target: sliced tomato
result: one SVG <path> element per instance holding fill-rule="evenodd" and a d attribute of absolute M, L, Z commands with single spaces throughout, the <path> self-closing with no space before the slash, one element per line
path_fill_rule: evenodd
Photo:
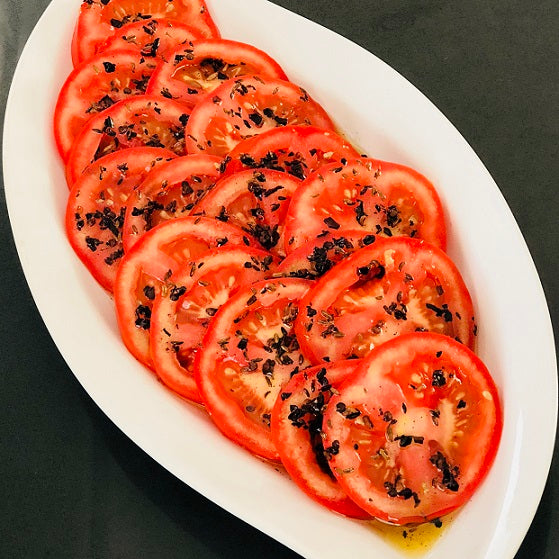
<path fill-rule="evenodd" d="M 54 115 L 54 130 L 56 143 L 61 157 L 66 161 L 75 140 L 86 122 L 94 115 L 108 108 L 117 102 L 133 95 L 144 95 L 147 83 L 156 65 L 153 61 L 146 60 L 138 52 L 127 50 L 118 50 L 96 56 L 77 66 L 71 73 L 62 87 L 57 102 Z"/>
<path fill-rule="evenodd" d="M 107 52 L 117 49 L 132 49 L 138 52 L 146 59 L 158 62 L 167 61 L 171 53 L 180 45 L 190 44 L 202 37 L 201 33 L 192 27 L 175 20 L 160 18 L 161 19 L 142 20 L 130 23 L 123 26 L 100 47 L 100 52 Z"/>
<path fill-rule="evenodd" d="M 334 125 L 322 107 L 310 97 L 303 88 L 286 81 L 256 76 L 246 76 L 225 82 L 197 104 L 192 113 L 187 128 L 187 148 L 190 153 L 204 152 L 219 156 L 223 156 L 230 152 L 240 141 L 260 134 L 273 128 L 289 125 L 312 125 L 333 130 Z"/>
<path fill-rule="evenodd" d="M 310 365 L 299 349 L 297 339 L 292 331 L 300 300 L 310 286 L 308 281 L 297 279 L 281 279 L 259 282 L 241 290 L 222 306 L 215 316 L 203 340 L 203 351 L 199 352 L 194 367 L 196 381 L 206 407 L 216 424 L 225 435 L 256 454 L 274 460 L 279 460 L 279 455 L 270 437 L 270 421 L 272 408 L 282 388 L 292 375 Z"/>
<path fill-rule="evenodd" d="M 245 169 L 258 168 L 268 168 L 287 172 L 300 179 L 304 179 L 317 169 L 329 163 L 343 163 L 361 156 L 348 141 L 331 130 L 318 128 L 314 126 L 286 126 L 269 130 L 239 143 L 224 160 L 224 175 L 235 173 Z"/>
<path fill-rule="evenodd" d="M 370 245 L 375 241 L 376 236 L 365 231 L 345 230 L 339 233 L 329 232 L 316 238 L 313 242 L 307 243 L 287 256 L 277 268 L 277 274 L 308 279 L 315 279 L 322 276 L 338 263 L 357 250 Z"/>
<path fill-rule="evenodd" d="M 192 260 L 214 248 L 229 245 L 251 246 L 255 244 L 245 233 L 238 229 L 208 218 L 199 218 L 185 217 L 162 223 L 145 234 L 142 238 L 123 258 L 114 283 L 114 293 L 118 324 L 124 342 L 129 351 L 141 362 L 149 367 L 153 367 L 149 349 L 149 333 L 153 302 L 162 289 L 166 289 L 167 282 L 172 281 L 173 275 L 178 269 L 185 266 Z"/>
<path fill-rule="evenodd" d="M 371 349 L 395 336 L 414 331 L 430 331 L 447 335 L 470 347 L 474 346 L 476 330 L 472 301 L 466 286 L 457 268 L 447 255 L 438 248 L 423 241 L 406 237 L 378 239 L 371 245 L 356 251 L 321 277 L 301 302 L 302 308 L 296 323 L 297 336 L 305 353 L 316 363 L 325 360 L 330 362 L 351 357 L 365 357 Z"/>
<path fill-rule="evenodd" d="M 363 158 L 335 163 L 321 168 L 308 178 L 294 196 L 286 220 L 286 252 L 291 252 L 329 231 L 360 228 L 377 235 L 389 237 L 403 235 L 424 239 L 444 250 L 446 243 L 446 230 L 442 205 L 433 186 L 426 178 L 410 168 L 398 164 Z"/>
<path fill-rule="evenodd" d="M 243 172 L 230 176 L 218 182 L 213 190 L 202 199 L 192 211 L 193 215 L 202 215 L 213 217 L 241 228 L 255 238 L 263 248 L 279 256 L 284 256 L 283 230 L 285 218 L 291 197 L 300 184 L 300 181 L 285 173 L 263 169 Z"/>
<path fill-rule="evenodd" d="M 217 181 L 220 175 L 220 159 L 201 154 L 180 157 L 160 166 L 147 176 L 143 182 L 134 191 L 128 200 L 123 230 L 123 242 L 125 251 L 129 251 L 142 235 L 160 223 L 166 220 L 189 215 L 195 205 Z"/>
<path fill-rule="evenodd" d="M 294 481 L 309 496 L 329 509 L 347 516 L 359 518 L 369 518 L 367 514 L 350 499 L 340 486 L 330 468 L 327 457 L 324 452 L 322 433 L 323 415 L 330 399 L 337 391 L 337 387 L 354 372 L 360 361 L 355 359 L 306 369 L 294 375 L 283 388 L 272 411 L 271 428 L 272 439 L 279 452 L 282 463 Z"/>
<path fill-rule="evenodd" d="M 171 278 L 166 287 L 156 299 L 153 306 L 150 340 L 151 353 L 156 373 L 165 384 L 180 395 L 197 402 L 202 402 L 194 378 L 194 364 L 196 356 L 202 349 L 202 341 L 211 320 L 221 306 L 235 293 L 244 287 L 271 275 L 272 257 L 269 252 L 243 247 L 226 246 L 206 253 L 196 259 L 192 260 Z"/>
<path fill-rule="evenodd" d="M 127 199 L 131 192 L 153 168 L 174 157 L 172 152 L 155 148 L 137 148 L 108 155 L 88 167 L 69 193 L 65 221 L 67 236 L 74 250 L 96 280 L 108 291 L 112 291 L 117 269 L 124 252 L 122 244 L 122 230 Z"/>
<path fill-rule="evenodd" d="M 496 455 L 502 428 L 502 415 L 497 388 L 486 367 L 476 355 L 463 345 L 445 336 L 429 333 L 413 333 L 393 339 L 372 351 L 355 373 L 338 387 L 339 394 L 332 397 L 324 414 L 323 429 L 325 451 L 330 458 L 329 464 L 343 489 L 362 508 L 378 519 L 398 525 L 428 521 L 449 513 L 466 502 L 481 483 Z"/>
<path fill-rule="evenodd" d="M 287 80 L 287 77 L 277 62 L 266 53 L 248 44 L 235 41 L 219 39 L 212 39 L 179 46 L 170 56 L 167 62 L 159 65 L 148 86 L 148 93 L 157 94 L 183 102 L 193 107 L 205 95 L 214 90 L 226 80 L 252 74 L 257 74 L 263 77 Z"/>
<path fill-rule="evenodd" d="M 177 155 L 186 154 L 184 139 L 185 127 L 188 120 L 188 111 L 183 105 L 158 97 L 139 95 L 119 102 L 89 119 L 76 139 L 69 156 L 66 171 L 67 182 L 70 187 L 76 181 L 87 166 L 103 156 L 126 148 L 143 146 L 169 149 Z"/>
<path fill-rule="evenodd" d="M 205 37 L 219 37 L 219 33 L 209 13 L 204 0 L 83 0 L 72 40 L 72 59 L 75 66 L 98 53 L 108 38 L 119 33 L 124 26 L 133 22 L 146 22 L 154 18 L 165 18 L 179 21 L 192 27 Z"/>

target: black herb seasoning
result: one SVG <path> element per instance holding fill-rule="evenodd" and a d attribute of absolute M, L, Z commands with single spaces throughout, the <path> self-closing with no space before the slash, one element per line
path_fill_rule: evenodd
<path fill-rule="evenodd" d="M 169 296 L 170 300 L 175 302 L 179 300 L 181 296 L 185 294 L 186 292 L 186 287 L 182 286 L 176 286 L 171 289 L 170 294 Z"/>
<path fill-rule="evenodd" d="M 459 485 L 456 478 L 459 474 L 459 469 L 457 466 L 451 467 L 446 458 L 439 450 L 437 453 L 430 457 L 430 461 L 438 470 L 442 472 L 442 486 L 453 492 L 458 491 Z"/>
<path fill-rule="evenodd" d="M 90 251 L 95 252 L 96 252 L 98 246 L 102 244 L 103 244 L 103 242 L 96 238 L 95 238 L 88 236 L 85 239 L 86 244 Z"/>
<path fill-rule="evenodd" d="M 329 228 L 334 229 L 336 230 L 340 228 L 340 224 L 334 220 L 331 216 L 329 216 L 323 220 L 324 222 Z"/>
<path fill-rule="evenodd" d="M 338 454 L 340 448 L 340 444 L 338 440 L 334 440 L 333 442 L 332 440 L 332 444 L 330 447 L 324 448 L 324 452 L 328 459 L 331 459 L 331 457 Z"/>
<path fill-rule="evenodd" d="M 361 226 L 363 226 L 368 215 L 364 210 L 364 205 L 362 200 L 359 200 L 357 204 L 354 208 L 357 223 Z"/>
<path fill-rule="evenodd" d="M 135 321 L 135 326 L 142 329 L 147 330 L 150 328 L 151 310 L 148 306 L 143 305 L 139 305 L 135 310 L 135 314 L 136 318 Z"/>
<path fill-rule="evenodd" d="M 430 410 L 431 419 L 432 419 L 434 425 L 437 426 L 439 425 L 440 411 L 441 410 Z"/>
<path fill-rule="evenodd" d="M 262 372 L 265 376 L 269 376 L 269 377 L 273 376 L 273 373 L 276 363 L 273 359 L 268 359 L 263 363 L 262 368 Z"/>
<path fill-rule="evenodd" d="M 431 310 L 435 313 L 437 317 L 442 317 L 445 322 L 451 322 L 453 317 L 449 309 L 447 304 L 443 304 L 441 308 L 438 307 L 430 303 L 426 303 L 426 307 Z"/>
<path fill-rule="evenodd" d="M 446 378 L 444 374 L 444 370 L 438 369 L 434 371 L 432 375 L 432 379 L 431 383 L 433 387 L 441 387 L 445 385 L 446 383 Z"/>
<path fill-rule="evenodd" d="M 143 287 L 143 292 L 146 298 L 150 300 L 154 300 L 155 298 L 155 287 L 150 285 L 147 285 Z"/>

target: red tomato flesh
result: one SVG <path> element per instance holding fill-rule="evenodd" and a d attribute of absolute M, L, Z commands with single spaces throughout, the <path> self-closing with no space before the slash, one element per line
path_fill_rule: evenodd
<path fill-rule="evenodd" d="M 446 230 L 442 205 L 432 184 L 424 177 L 409 167 L 371 159 L 361 158 L 338 164 L 334 163 L 321 168 L 308 178 L 294 196 L 286 220 L 286 252 L 294 251 L 325 232 L 361 228 L 376 235 L 389 237 L 403 235 L 421 238 L 444 250 L 446 243 Z"/>
<path fill-rule="evenodd" d="M 196 381 L 206 407 L 216 424 L 224 434 L 255 454 L 274 460 L 279 460 L 279 455 L 270 437 L 270 421 L 272 408 L 283 386 L 293 374 L 310 365 L 300 351 L 297 340 L 292 331 L 293 323 L 298 311 L 299 301 L 309 287 L 309 282 L 297 279 L 282 279 L 260 282 L 241 290 L 220 308 L 215 316 L 203 341 L 203 350 L 199 352 L 194 366 Z"/>
<path fill-rule="evenodd" d="M 302 180 L 319 168 L 330 163 L 338 163 L 357 158 L 361 155 L 345 139 L 329 129 L 321 129 L 314 126 L 286 126 L 269 130 L 239 143 L 225 159 L 226 166 L 224 173 L 226 175 L 253 168 L 267 168 L 287 172 Z"/>
<path fill-rule="evenodd" d="M 123 230 L 123 241 L 125 251 L 129 251 L 140 238 L 145 233 L 157 225 L 167 220 L 189 215 L 197 202 L 214 186 L 220 175 L 220 159 L 202 154 L 196 154 L 177 158 L 167 164 L 162 165 L 148 175 L 145 179 L 134 191 L 128 200 Z"/>
<path fill-rule="evenodd" d="M 177 155 L 185 155 L 184 133 L 189 114 L 185 107 L 172 101 L 156 97 L 140 95 L 119 102 L 89 119 L 76 139 L 69 156 L 66 171 L 67 183 L 71 187 L 87 166 L 105 155 L 128 148 L 144 146 L 169 149 Z"/>
<path fill-rule="evenodd" d="M 272 439 L 279 452 L 283 465 L 297 485 L 309 496 L 331 510 L 354 518 L 368 518 L 369 516 L 350 499 L 340 486 L 330 468 L 324 450 L 322 435 L 323 414 L 330 399 L 340 384 L 352 374 L 360 363 L 360 360 L 349 360 L 306 369 L 294 375 L 283 388 L 272 411 L 271 428 Z"/>
<path fill-rule="evenodd" d="M 457 339 L 469 347 L 473 347 L 477 330 L 474 320 L 473 305 L 466 286 L 457 268 L 443 251 L 422 241 L 405 237 L 378 239 L 371 245 L 356 251 L 320 278 L 301 302 L 302 310 L 296 322 L 296 333 L 305 353 L 316 363 L 325 360 L 334 361 L 351 357 L 364 357 L 376 346 L 398 335 L 419 330 L 437 332 Z"/>
<path fill-rule="evenodd" d="M 212 39 L 179 46 L 168 58 L 167 62 L 159 65 L 148 86 L 148 93 L 157 94 L 183 102 L 191 106 L 196 105 L 201 98 L 215 89 L 225 81 L 246 75 L 257 74 L 263 77 L 287 80 L 287 77 L 277 62 L 263 51 L 245 43 L 221 39 Z"/>
<path fill-rule="evenodd" d="M 138 22 L 147 22 L 153 18 L 165 18 L 179 21 L 192 27 L 205 37 L 219 37 L 219 33 L 211 17 L 203 0 L 83 0 L 72 40 L 72 59 L 75 66 L 98 53 L 108 38 L 119 33 L 121 29 L 129 23 Z"/>
<path fill-rule="evenodd" d="M 123 258 L 114 282 L 114 292 L 118 323 L 122 338 L 129 351 L 141 362 L 149 367 L 153 367 L 149 349 L 149 334 L 153 303 L 157 295 L 171 281 L 176 271 L 201 255 L 216 247 L 235 245 L 249 246 L 254 243 L 245 233 L 238 229 L 211 219 L 185 217 L 162 223 L 145 234 Z"/>
<path fill-rule="evenodd" d="M 122 244 L 122 231 L 127 200 L 131 192 L 153 168 L 174 157 L 172 152 L 155 148 L 137 148 L 108 155 L 88 167 L 69 193 L 65 219 L 67 236 L 73 249 L 95 278 L 106 290 L 112 291 L 117 269 L 124 252 Z"/>
<path fill-rule="evenodd" d="M 289 125 L 312 125 L 333 130 L 334 125 L 322 107 L 310 97 L 303 88 L 286 81 L 255 76 L 246 76 L 241 78 L 229 80 L 217 88 L 193 109 L 186 131 L 187 148 L 190 153 L 203 152 L 218 156 L 225 156 L 241 141 L 260 134 L 273 128 Z"/>
<path fill-rule="evenodd" d="M 198 204 L 192 211 L 193 215 L 202 215 L 213 217 L 241 228 L 255 238 L 263 248 L 279 256 L 284 256 L 284 242 L 283 234 L 285 218 L 291 197 L 300 184 L 300 181 L 285 173 L 263 169 L 261 170 L 247 171 L 232 175 L 218 182 L 215 187 Z"/>
<path fill-rule="evenodd" d="M 143 20 L 127 24 L 122 27 L 100 47 L 100 52 L 106 52 L 118 49 L 133 49 L 140 53 L 145 59 L 160 63 L 168 60 L 171 52 L 175 50 L 179 44 L 183 45 L 200 39 L 202 35 L 194 28 L 177 21 L 162 18 L 160 19 Z"/>
<path fill-rule="evenodd" d="M 394 339 L 373 350 L 354 374 L 338 387 L 339 394 L 331 398 L 324 415 L 323 428 L 325 450 L 330 459 L 329 464 L 343 489 L 361 507 L 380 520 L 399 525 L 429 521 L 450 512 L 466 502 L 485 476 L 496 454 L 502 429 L 502 416 L 497 389 L 486 367 L 476 355 L 463 345 L 445 336 L 431 333 L 412 333 Z"/>
<path fill-rule="evenodd" d="M 202 402 L 194 378 L 194 363 L 196 356 L 202 349 L 202 339 L 213 317 L 224 303 L 241 288 L 271 275 L 272 256 L 264 251 L 242 247 L 228 246 L 205 253 L 197 259 L 189 261 L 167 284 L 167 289 L 162 290 L 154 302 L 152 314 L 152 325 L 150 339 L 151 354 L 157 375 L 166 385 L 179 394 L 193 401 Z"/>
<path fill-rule="evenodd" d="M 117 102 L 133 95 L 144 95 L 147 83 L 156 65 L 153 61 L 145 60 L 138 52 L 127 50 L 119 50 L 96 56 L 77 66 L 71 73 L 62 87 L 57 102 L 54 115 L 54 130 L 57 147 L 62 158 L 66 161 L 76 138 L 87 121 L 94 115 L 108 108 Z"/>

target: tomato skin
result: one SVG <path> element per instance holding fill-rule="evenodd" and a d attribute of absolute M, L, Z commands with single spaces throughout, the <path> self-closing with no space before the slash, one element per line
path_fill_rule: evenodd
<path fill-rule="evenodd" d="M 220 159 L 202 154 L 195 154 L 176 158 L 158 167 L 156 171 L 149 174 L 131 195 L 127 202 L 127 208 L 123 230 L 123 242 L 125 251 L 129 251 L 145 233 L 158 224 L 169 219 L 183 217 L 191 214 L 196 203 L 201 198 L 213 187 L 220 177 Z"/>
<path fill-rule="evenodd" d="M 367 158 L 359 158 L 324 166 L 307 178 L 294 196 L 286 220 L 286 253 L 292 252 L 327 231 L 339 231 L 362 228 L 372 234 L 390 237 L 404 235 L 423 239 L 444 250 L 446 245 L 446 229 L 442 205 L 434 187 L 426 178 L 413 169 L 399 164 Z"/>
<path fill-rule="evenodd" d="M 358 505 L 380 520 L 399 525 L 423 522 L 437 518 L 454 510 L 466 502 L 485 477 L 496 455 L 502 430 L 502 412 L 497 387 L 483 362 L 469 349 L 448 337 L 431 333 L 412 333 L 400 336 L 374 349 L 350 378 L 338 387 L 339 395 L 332 397 L 324 416 L 324 445 L 330 452 L 330 465 L 341 486 Z"/>
<path fill-rule="evenodd" d="M 263 248 L 278 256 L 283 257 L 285 215 L 293 194 L 300 185 L 300 181 L 291 175 L 277 171 L 263 169 L 261 170 L 250 170 L 231 175 L 219 181 L 215 186 L 197 205 L 192 211 L 192 215 L 204 215 L 222 220 L 241 228 L 257 240 Z"/>
<path fill-rule="evenodd" d="M 335 480 L 332 473 L 329 469 L 321 439 L 322 416 L 335 389 L 357 369 L 360 360 L 349 360 L 306 369 L 293 376 L 283 388 L 272 411 L 271 428 L 272 439 L 279 452 L 282 463 L 296 484 L 310 497 L 331 510 L 350 517 L 365 519 L 370 517 L 350 499 Z M 328 467 L 328 473 L 323 470 Z M 319 459 L 323 462 L 320 466 Z"/>
<path fill-rule="evenodd" d="M 181 21 L 193 27 L 206 37 L 219 37 L 219 32 L 209 13 L 204 0 L 112 0 L 108 2 L 102 2 L 83 0 L 81 6 L 80 13 L 73 34 L 71 50 L 74 66 L 98 53 L 108 37 L 116 35 L 123 26 L 130 22 L 141 21 L 146 22 L 153 18 L 165 18 Z"/>
<path fill-rule="evenodd" d="M 56 145 L 62 158 L 66 163 L 74 142 L 84 125 L 91 117 L 121 100 L 134 95 L 143 95 L 148 81 L 156 66 L 154 62 L 143 60 L 137 51 L 120 49 L 96 56 L 75 67 L 66 80 L 58 96 L 54 114 L 54 130 Z"/>
<path fill-rule="evenodd" d="M 112 292 L 119 262 L 123 255 L 122 242 L 122 227 L 126 202 L 130 193 L 154 167 L 175 156 L 172 152 L 155 148 L 136 148 L 127 151 L 127 153 L 117 152 L 104 157 L 88 167 L 69 193 L 66 211 L 65 223 L 67 236 L 71 246 L 93 276 L 105 290 Z"/>
<path fill-rule="evenodd" d="M 202 349 L 202 339 L 220 305 L 244 287 L 272 275 L 274 264 L 272 256 L 266 251 L 239 246 L 228 246 L 206 252 L 196 259 L 190 261 L 175 273 L 168 285 L 169 289 L 164 293 L 162 289 L 154 301 L 152 312 L 152 326 L 150 330 L 150 351 L 157 376 L 172 390 L 191 401 L 203 403 L 194 379 L 195 371 L 194 367 L 195 357 Z"/>
<path fill-rule="evenodd" d="M 117 103 L 89 119 L 76 139 L 70 152 L 66 168 L 66 177 L 69 188 L 73 185 L 87 166 L 103 156 L 127 148 L 145 146 L 169 149 L 177 155 L 185 155 L 184 134 L 185 125 L 188 118 L 188 111 L 184 106 L 163 98 L 144 95 L 137 95 Z"/>
<path fill-rule="evenodd" d="M 189 153 L 203 152 L 222 157 L 231 151 L 240 141 L 274 128 L 289 125 L 312 125 L 327 129 L 334 129 L 334 125 L 324 109 L 308 95 L 304 89 L 290 82 L 275 79 L 265 78 L 255 75 L 226 81 L 203 100 L 196 105 L 191 114 L 186 131 L 186 142 Z"/>
<path fill-rule="evenodd" d="M 314 126 L 295 126 L 290 125 L 272 129 L 242 141 L 228 154 L 224 161 L 224 175 L 234 174 L 243 170 L 255 168 L 269 168 L 289 173 L 302 180 L 321 167 L 326 164 L 357 158 L 361 156 L 350 143 L 331 129 L 324 129 Z"/>
<path fill-rule="evenodd" d="M 271 411 L 277 394 L 293 373 L 309 365 L 300 352 L 295 338 L 291 333 L 293 313 L 297 311 L 297 303 L 310 286 L 308 281 L 296 279 L 281 279 L 258 282 L 240 291 L 218 310 L 203 340 L 203 351 L 198 353 L 194 367 L 196 383 L 208 412 L 220 430 L 228 437 L 255 454 L 271 460 L 279 460 L 279 454 L 271 439 L 269 424 Z M 271 356 L 281 360 L 273 366 L 271 376 L 263 370 Z M 283 340 L 272 353 L 264 350 L 274 340 L 276 335 Z M 287 353 L 283 353 L 284 343 L 290 347 Z M 256 363 L 256 368 L 250 367 L 251 363 Z M 243 391 L 248 398 L 242 399 Z M 223 344 L 228 337 L 229 343 Z"/>
<path fill-rule="evenodd" d="M 473 348 L 477 331 L 471 297 L 458 269 L 446 254 L 436 247 L 425 242 L 407 237 L 378 238 L 372 245 L 358 250 L 335 266 L 318 280 L 301 302 L 302 311 L 296 321 L 295 330 L 304 353 L 314 363 L 365 356 L 372 348 L 395 336 L 418 330 L 436 331 L 456 338 L 468 347 Z"/>
<path fill-rule="evenodd" d="M 114 294 L 117 320 L 121 336 L 127 348 L 134 357 L 149 368 L 154 368 L 150 352 L 149 334 L 153 303 L 162 287 L 172 280 L 174 274 L 192 260 L 216 247 L 232 245 L 253 246 L 255 242 L 239 229 L 205 218 L 182 217 L 162 223 L 145 234 L 124 256 L 116 274 L 114 285 Z"/>
<path fill-rule="evenodd" d="M 147 92 L 173 98 L 193 107 L 205 96 L 213 91 L 226 80 L 252 74 L 257 74 L 264 78 L 288 79 L 285 73 L 276 61 L 263 51 L 249 44 L 223 39 L 210 39 L 195 42 L 189 45 L 182 45 L 169 54 L 167 62 L 159 65 L 148 85 Z"/>
<path fill-rule="evenodd" d="M 163 18 L 144 20 L 127 24 L 122 27 L 111 37 L 100 46 L 99 51 L 104 53 L 118 49 L 134 49 L 147 59 L 159 62 L 167 60 L 171 52 L 176 49 L 176 45 L 196 41 L 202 38 L 201 33 L 194 28 L 177 21 Z"/>

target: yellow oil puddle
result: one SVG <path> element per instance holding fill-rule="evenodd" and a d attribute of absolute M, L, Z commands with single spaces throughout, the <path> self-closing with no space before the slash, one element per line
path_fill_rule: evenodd
<path fill-rule="evenodd" d="M 390 525 L 377 521 L 373 521 L 369 523 L 371 529 L 391 545 L 413 557 L 418 557 L 430 550 L 444 533 L 447 528 L 452 521 L 453 515 L 448 515 L 438 520 L 417 525 L 399 526 Z"/>

